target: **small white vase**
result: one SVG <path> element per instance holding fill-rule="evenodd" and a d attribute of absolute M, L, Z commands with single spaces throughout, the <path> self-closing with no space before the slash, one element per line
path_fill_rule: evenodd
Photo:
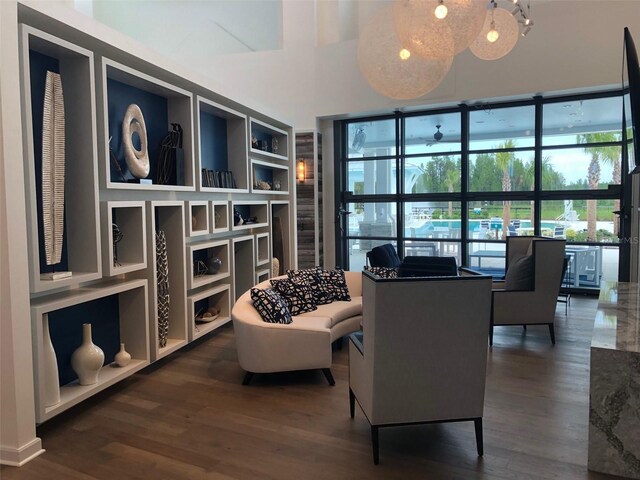
<path fill-rule="evenodd" d="M 92 342 L 92 337 L 91 324 L 85 323 L 83 326 L 83 343 L 73 353 L 71 359 L 71 364 L 73 369 L 78 376 L 80 385 L 91 385 L 97 383 L 99 372 L 103 365 L 104 361 L 104 352 Z"/>
<path fill-rule="evenodd" d="M 120 351 L 115 355 L 114 359 L 114 363 L 119 367 L 124 367 L 128 365 L 131 360 L 131 355 L 127 352 L 125 350 L 125 345 L 124 343 L 120 343 Z"/>
<path fill-rule="evenodd" d="M 45 407 L 49 407 L 55 405 L 60 402 L 60 394 L 58 368 L 56 354 L 50 337 L 48 316 L 46 313 L 43 317 L 43 359 L 44 363 L 43 382 L 43 402 Z"/>

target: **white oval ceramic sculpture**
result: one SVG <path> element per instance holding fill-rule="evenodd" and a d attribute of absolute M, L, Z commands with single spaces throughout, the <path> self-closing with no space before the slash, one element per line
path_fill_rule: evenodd
<path fill-rule="evenodd" d="M 125 344 L 120 342 L 120 348 L 119 352 L 115 355 L 114 359 L 114 363 L 119 367 L 124 367 L 129 364 L 131 360 L 131 356 L 125 349 Z"/>
<path fill-rule="evenodd" d="M 97 383 L 99 373 L 104 363 L 104 352 L 92 342 L 92 335 L 91 324 L 85 323 L 83 326 L 83 343 L 73 353 L 71 359 L 71 365 L 73 369 L 78 376 L 80 385 L 91 385 Z"/>
<path fill-rule="evenodd" d="M 126 111 L 123 122 L 123 142 L 125 154 L 125 159 L 129 170 L 134 177 L 139 179 L 148 177 L 150 170 L 150 165 L 148 153 L 148 146 L 146 126 L 141 109 L 135 104 L 130 104 Z M 140 150 L 135 148 L 132 137 L 134 133 L 137 133 L 140 139 Z"/>

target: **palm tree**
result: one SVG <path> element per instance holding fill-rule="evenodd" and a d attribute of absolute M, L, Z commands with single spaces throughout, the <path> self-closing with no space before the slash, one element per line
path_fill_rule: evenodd
<path fill-rule="evenodd" d="M 503 173 L 502 180 L 502 191 L 507 192 L 511 191 L 512 185 L 511 187 L 510 167 L 515 159 L 515 155 L 514 152 L 497 152 L 495 155 L 496 164 Z M 503 240 L 506 239 L 510 222 L 510 215 L 511 201 L 503 201 L 503 231 L 502 236 Z M 516 145 L 513 140 L 507 140 L 499 145 L 498 148 L 505 149 L 514 148 Z"/>
<path fill-rule="evenodd" d="M 587 146 L 584 151 L 591 155 L 591 160 L 588 167 L 587 184 L 589 189 L 597 189 L 600 182 L 601 167 L 600 162 L 613 165 L 613 181 L 619 183 L 621 178 L 620 153 L 620 148 L 616 146 L 597 146 L 591 147 Z M 577 136 L 577 142 L 583 144 L 610 142 L 620 141 L 621 135 L 611 132 L 600 132 L 598 133 L 582 134 Z M 587 200 L 587 241 L 596 241 L 597 219 L 597 200 Z M 619 200 L 615 200 L 615 208 L 619 210 Z M 614 233 L 617 233 L 618 227 L 614 221 Z"/>

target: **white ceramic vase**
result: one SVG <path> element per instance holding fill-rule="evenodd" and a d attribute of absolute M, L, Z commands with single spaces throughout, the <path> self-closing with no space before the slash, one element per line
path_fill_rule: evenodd
<path fill-rule="evenodd" d="M 49 407 L 55 405 L 60 402 L 60 393 L 57 360 L 56 354 L 50 337 L 48 315 L 45 313 L 43 320 L 43 359 L 44 363 L 43 386 L 44 391 L 43 402 L 45 407 Z"/>
<path fill-rule="evenodd" d="M 99 372 L 103 365 L 104 361 L 104 352 L 92 342 L 92 335 L 91 324 L 85 323 L 83 326 L 83 343 L 73 353 L 71 359 L 71 364 L 73 369 L 78 376 L 80 385 L 91 385 L 97 383 Z"/>
<path fill-rule="evenodd" d="M 115 355 L 114 359 L 114 363 L 119 367 L 124 367 L 128 365 L 131 360 L 131 356 L 125 349 L 125 344 L 120 342 L 120 351 Z"/>

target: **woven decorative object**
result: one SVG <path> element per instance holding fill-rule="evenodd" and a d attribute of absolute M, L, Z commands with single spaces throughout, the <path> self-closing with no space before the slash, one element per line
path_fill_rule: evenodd
<path fill-rule="evenodd" d="M 166 237 L 164 231 L 158 231 L 155 238 L 156 244 L 157 297 L 158 334 L 159 348 L 166 347 L 169 331 L 169 314 L 170 306 L 169 283 L 169 269 L 167 251 Z"/>
<path fill-rule="evenodd" d="M 43 118 L 42 151 L 42 194 L 43 228 L 45 248 L 46 265 L 54 265 L 60 263 L 63 243 L 64 209 L 65 157 L 65 121 L 64 100 L 61 79 L 59 74 L 48 71 L 46 77 Z"/>

